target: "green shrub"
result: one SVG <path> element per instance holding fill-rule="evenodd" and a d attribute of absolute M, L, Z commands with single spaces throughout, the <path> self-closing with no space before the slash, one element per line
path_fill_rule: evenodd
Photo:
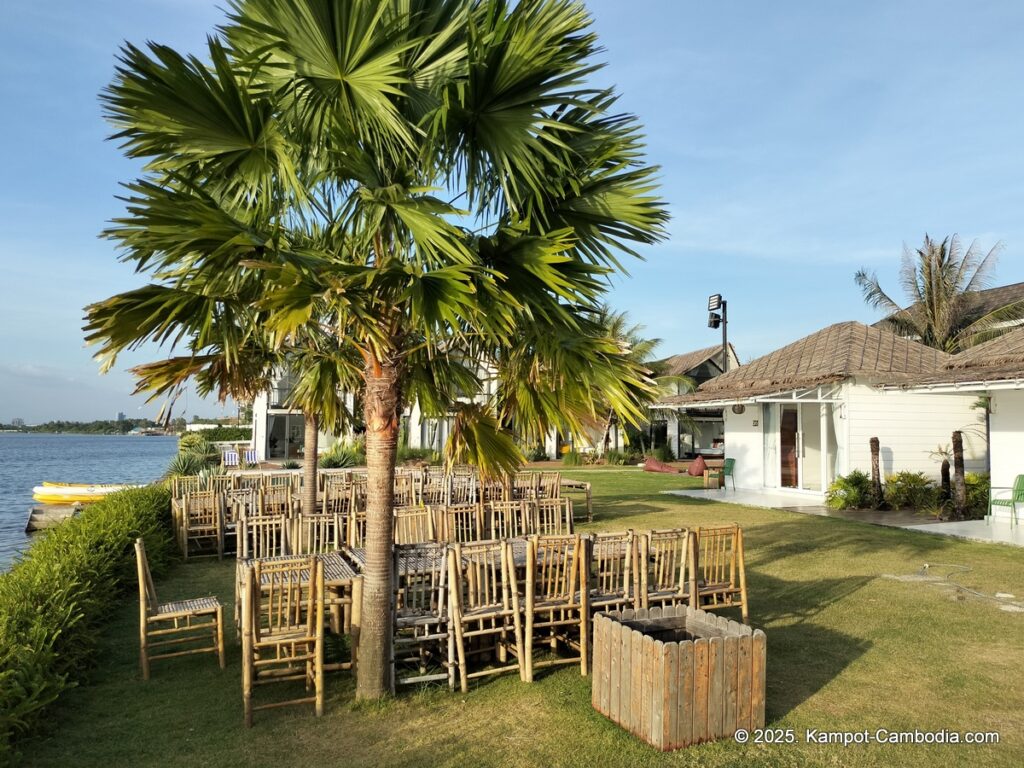
<path fill-rule="evenodd" d="M 934 508 L 939 500 L 939 490 L 929 478 L 921 472 L 899 472 L 887 477 L 884 492 L 884 500 L 892 509 L 903 509 L 907 508 L 918 509 Z"/>
<path fill-rule="evenodd" d="M 675 461 L 675 457 L 670 445 L 667 443 L 656 448 L 649 452 L 650 456 L 659 461 L 666 463 Z"/>
<path fill-rule="evenodd" d="M 524 452 L 528 461 L 535 462 L 545 461 L 549 460 L 549 456 L 544 446 L 539 444 Z"/>
<path fill-rule="evenodd" d="M 252 430 L 251 426 L 219 426 L 197 432 L 185 434 L 200 434 L 209 442 L 250 441 L 252 436 Z"/>
<path fill-rule="evenodd" d="M 118 595 L 137 589 L 134 550 L 135 538 L 143 537 L 154 573 L 159 573 L 173 553 L 169 511 L 171 498 L 164 488 L 153 486 L 119 492 L 87 507 L 84 512 L 41 536 L 6 574 L 0 574 L 0 765 L 12 761 L 15 742 L 34 728 L 46 707 L 82 678 L 92 663 L 96 645 L 108 616 L 118 605 Z"/>
<path fill-rule="evenodd" d="M 280 466 L 283 469 L 300 469 L 303 465 L 298 461 L 293 459 L 289 459 L 282 462 Z"/>
<path fill-rule="evenodd" d="M 981 519 L 988 514 L 990 491 L 990 475 L 986 473 L 965 473 L 966 501 L 965 518 L 970 519 Z"/>
<path fill-rule="evenodd" d="M 209 438 L 202 432 L 187 432 L 179 438 L 178 447 L 179 453 L 194 454 L 205 456 L 212 452 L 212 448 Z"/>
<path fill-rule="evenodd" d="M 396 458 L 396 462 L 400 464 L 406 462 L 426 462 L 430 464 L 437 465 L 441 463 L 441 455 L 432 449 L 426 448 L 415 448 L 405 447 L 397 449 Z"/>
<path fill-rule="evenodd" d="M 339 469 L 365 465 L 365 449 L 362 441 L 346 442 L 337 443 L 320 456 L 318 463 L 320 468 L 327 469 Z"/>
<path fill-rule="evenodd" d="M 620 466 L 626 463 L 626 454 L 617 450 L 608 450 L 605 456 L 606 463 L 609 465 L 615 465 Z"/>
<path fill-rule="evenodd" d="M 165 478 L 196 475 L 208 468 L 209 465 L 204 457 L 193 453 L 179 453 L 172 458 L 165 473 Z"/>
<path fill-rule="evenodd" d="M 583 457 L 578 451 L 568 451 L 562 455 L 562 464 L 565 466 L 581 466 L 583 463 Z"/>
<path fill-rule="evenodd" d="M 826 505 L 833 509 L 858 509 L 872 506 L 871 480 L 868 474 L 859 470 L 854 470 L 847 475 L 837 477 L 829 487 L 826 497 Z"/>

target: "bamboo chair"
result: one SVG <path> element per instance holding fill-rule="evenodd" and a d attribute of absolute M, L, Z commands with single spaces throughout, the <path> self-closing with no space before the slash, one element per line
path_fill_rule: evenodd
<path fill-rule="evenodd" d="M 228 543 L 237 544 L 237 529 L 239 518 L 256 515 L 258 510 L 258 492 L 251 487 L 229 490 L 224 493 L 224 515 L 223 534 L 225 545 L 225 551 L 228 551 Z"/>
<path fill-rule="evenodd" d="M 323 682 L 324 592 L 322 562 L 313 556 L 262 563 L 258 561 L 246 569 L 242 603 L 243 705 L 246 728 L 252 726 L 254 711 L 279 707 L 313 703 L 317 717 L 323 714 L 324 686 Z M 304 681 L 310 696 L 258 705 L 253 704 L 253 687 L 260 684 L 295 680 Z"/>
<path fill-rule="evenodd" d="M 220 475 L 211 475 L 206 478 L 206 489 L 216 491 L 222 494 L 234 489 L 236 486 L 236 475 L 232 474 L 224 474 Z"/>
<path fill-rule="evenodd" d="M 339 550 L 342 543 L 341 535 L 343 527 L 342 515 L 335 513 L 309 515 L 299 514 L 292 520 L 292 531 L 289 548 L 292 554 L 298 555 L 315 554 L 324 554 Z"/>
<path fill-rule="evenodd" d="M 361 548 L 365 547 L 367 523 L 367 513 L 365 508 L 359 509 L 350 506 L 349 512 L 343 519 L 344 523 L 345 541 L 349 547 Z"/>
<path fill-rule="evenodd" d="M 523 661 L 524 681 L 533 682 L 533 668 L 579 662 L 582 676 L 587 674 L 589 622 L 588 592 L 585 587 L 587 575 L 584 546 L 579 534 L 563 536 L 532 536 L 528 539 L 525 581 L 525 655 Z M 534 658 L 534 647 L 537 640 L 546 641 L 553 653 L 561 644 L 576 651 L 578 655 L 568 658 L 552 657 L 538 663 Z"/>
<path fill-rule="evenodd" d="M 567 497 L 562 498 L 550 498 L 540 499 L 531 503 L 534 513 L 533 532 L 542 535 L 565 535 L 574 533 L 572 501 Z"/>
<path fill-rule="evenodd" d="M 441 539 L 446 542 L 451 543 L 459 542 L 463 543 L 479 541 L 486 538 L 482 509 L 478 504 L 458 504 L 436 508 L 440 513 L 435 512 L 435 522 Z M 436 524 L 440 516 L 440 525 Z"/>
<path fill-rule="evenodd" d="M 409 473 L 396 473 L 394 479 L 393 506 L 398 507 L 404 507 L 417 506 L 421 504 L 421 480 L 419 476 Z"/>
<path fill-rule="evenodd" d="M 451 476 L 435 467 L 427 467 L 421 491 L 421 503 L 427 506 L 445 505 L 450 503 L 451 487 Z"/>
<path fill-rule="evenodd" d="M 455 682 L 455 651 L 449 626 L 448 606 L 446 545 L 439 543 L 397 544 L 394 551 L 394 572 L 396 580 L 395 613 L 391 683 L 392 693 L 397 686 L 445 680 L 452 689 Z"/>
<path fill-rule="evenodd" d="M 533 534 L 533 506 L 525 501 L 497 501 L 484 504 L 484 517 L 491 539 L 518 538 Z"/>
<path fill-rule="evenodd" d="M 511 500 L 533 500 L 538 498 L 538 487 L 539 475 L 535 472 L 518 472 L 513 476 L 509 495 Z"/>
<path fill-rule="evenodd" d="M 259 500 L 259 514 L 264 515 L 291 515 L 295 507 L 295 501 L 290 485 L 272 485 L 261 490 Z"/>
<path fill-rule="evenodd" d="M 252 559 L 278 556 L 292 553 L 290 546 L 291 519 L 285 514 L 269 515 L 258 514 L 244 516 L 238 519 L 237 534 L 237 556 L 241 559 Z"/>
<path fill-rule="evenodd" d="M 150 680 L 150 662 L 154 660 L 203 653 L 217 653 L 220 668 L 225 669 L 225 659 L 223 621 L 223 607 L 215 597 L 208 597 L 182 600 L 163 604 L 159 603 L 149 567 L 143 539 L 138 537 L 135 543 L 140 605 L 139 626 L 141 671 L 144 680 Z M 183 645 L 190 646 L 183 649 L 156 653 L 151 650 Z"/>
<path fill-rule="evenodd" d="M 638 555 L 637 540 L 632 530 L 621 533 L 598 533 L 590 535 L 586 543 L 589 575 L 588 582 L 588 603 L 592 613 L 635 608 L 637 604 L 637 563 Z"/>
<path fill-rule="evenodd" d="M 437 541 L 433 511 L 430 507 L 415 506 L 417 507 L 394 508 L 394 535 L 396 544 L 409 545 Z"/>
<path fill-rule="evenodd" d="M 251 489 L 258 498 L 259 492 L 263 485 L 263 478 L 262 474 L 252 473 L 236 474 L 236 489 Z"/>
<path fill-rule="evenodd" d="M 474 504 L 478 501 L 477 486 L 476 477 L 472 474 L 468 474 L 464 472 L 456 472 L 452 474 L 449 483 L 449 497 L 447 503 L 455 505 Z"/>
<path fill-rule="evenodd" d="M 560 484 L 561 478 L 561 473 L 556 471 L 546 471 L 539 473 L 538 477 L 537 496 L 540 499 L 560 498 L 561 494 L 561 488 Z"/>
<path fill-rule="evenodd" d="M 180 500 L 185 494 L 201 490 L 200 485 L 200 479 L 198 475 L 192 475 L 190 476 L 176 476 L 171 479 L 172 493 L 173 497 Z"/>
<path fill-rule="evenodd" d="M 646 608 L 668 605 L 686 604 L 696 608 L 696 589 L 692 565 L 695 555 L 695 546 L 693 534 L 686 529 L 652 530 L 640 536 L 639 544 L 640 554 L 640 587 L 638 595 L 641 607 Z"/>
<path fill-rule="evenodd" d="M 451 586 L 451 617 L 461 692 L 468 692 L 468 680 L 487 675 L 516 670 L 522 680 L 524 652 L 521 605 L 510 541 L 493 541 L 454 543 L 448 550 L 448 579 Z M 493 652 L 496 657 L 496 666 L 472 670 L 468 666 L 469 656 Z M 510 653 L 516 661 L 509 663 Z"/>
<path fill-rule="evenodd" d="M 696 554 L 693 569 L 696 575 L 695 586 L 698 606 L 705 611 L 740 606 L 743 623 L 748 622 L 748 608 L 742 530 L 737 523 L 732 525 L 708 528 L 698 528 L 694 537 Z"/>
<path fill-rule="evenodd" d="M 505 501 L 508 499 L 509 491 L 504 480 L 500 479 L 480 479 L 476 482 L 480 501 L 484 503 Z"/>
<path fill-rule="evenodd" d="M 193 544 L 202 555 L 223 557 L 223 502 L 220 493 L 214 490 L 190 492 L 183 497 L 181 516 L 180 543 L 183 555 L 186 560 L 193 555 Z M 212 545 L 213 553 L 204 552 L 204 545 Z"/>

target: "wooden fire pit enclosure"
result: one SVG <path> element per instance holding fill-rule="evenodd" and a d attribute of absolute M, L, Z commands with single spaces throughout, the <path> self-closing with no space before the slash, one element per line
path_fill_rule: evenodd
<path fill-rule="evenodd" d="M 766 640 L 764 632 L 707 612 L 681 605 L 598 614 L 593 621 L 593 706 L 609 719 L 663 751 L 733 736 L 736 730 L 762 728 L 765 720 L 765 684 Z"/>

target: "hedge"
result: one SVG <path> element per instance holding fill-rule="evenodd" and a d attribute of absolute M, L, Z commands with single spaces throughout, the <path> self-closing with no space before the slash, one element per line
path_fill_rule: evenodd
<path fill-rule="evenodd" d="M 0 766 L 13 761 L 16 742 L 34 729 L 46 707 L 54 702 L 62 692 L 82 679 L 92 664 L 104 622 L 118 604 L 118 596 L 137 589 L 133 541 L 140 536 L 144 537 L 151 566 L 158 573 L 174 553 L 170 527 L 170 499 L 167 490 L 159 486 L 120 491 L 86 508 L 81 515 L 68 520 L 35 542 L 9 572 L 0 575 Z"/>

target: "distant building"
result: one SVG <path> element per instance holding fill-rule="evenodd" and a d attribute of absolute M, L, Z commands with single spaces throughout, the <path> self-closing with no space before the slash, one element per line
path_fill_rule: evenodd
<path fill-rule="evenodd" d="M 20 428 L 25 426 L 24 419 L 15 417 L 11 421 L 11 425 L 14 427 Z"/>
<path fill-rule="evenodd" d="M 125 413 L 119 411 L 117 414 L 116 420 L 117 422 L 121 422 L 125 421 L 127 417 Z"/>

